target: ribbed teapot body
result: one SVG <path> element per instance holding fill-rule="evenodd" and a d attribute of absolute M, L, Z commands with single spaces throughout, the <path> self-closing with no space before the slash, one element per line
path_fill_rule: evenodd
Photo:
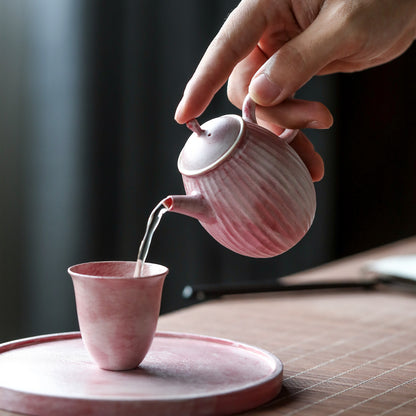
<path fill-rule="evenodd" d="M 187 195 L 196 192 L 200 194 L 208 201 L 214 214 L 214 218 L 208 221 L 200 220 L 201 225 L 222 245 L 237 253 L 250 257 L 263 258 L 276 256 L 288 250 L 301 240 L 311 226 L 316 211 L 316 194 L 309 172 L 300 158 L 290 145 L 256 124 L 245 121 L 244 136 L 229 156 L 213 169 L 196 176 L 182 175 Z"/>

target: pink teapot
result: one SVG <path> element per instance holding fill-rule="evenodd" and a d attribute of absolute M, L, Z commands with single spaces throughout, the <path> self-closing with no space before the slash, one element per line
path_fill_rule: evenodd
<path fill-rule="evenodd" d="M 288 139 L 284 139 L 257 125 L 255 117 L 255 104 L 248 96 L 243 105 L 243 118 L 236 115 L 225 115 L 211 120 L 200 126 L 196 120 L 192 120 L 186 124 L 194 132 L 189 138 L 181 152 L 178 161 L 178 168 L 182 175 L 186 195 L 174 195 L 166 197 L 162 202 L 169 211 L 180 213 L 196 218 L 212 237 L 224 246 L 237 253 L 250 257 L 263 258 L 276 256 L 288 250 L 301 240 L 311 226 L 315 214 L 316 204 L 316 196 L 314 186 L 308 170 L 298 155 L 288 143 Z"/>

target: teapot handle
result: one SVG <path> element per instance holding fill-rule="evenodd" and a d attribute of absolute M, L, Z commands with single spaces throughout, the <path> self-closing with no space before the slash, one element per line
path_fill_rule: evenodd
<path fill-rule="evenodd" d="M 256 104 L 251 98 L 248 93 L 244 100 L 242 108 L 242 116 L 243 120 L 257 124 L 257 121 L 255 113 Z M 290 143 L 295 137 L 298 134 L 299 130 L 295 129 L 285 129 L 278 137 L 288 143 Z"/>
<path fill-rule="evenodd" d="M 243 120 L 251 122 L 257 124 L 257 118 L 256 120 L 255 110 L 256 104 L 251 98 L 249 94 L 247 94 L 244 100 L 242 108 L 242 116 Z"/>

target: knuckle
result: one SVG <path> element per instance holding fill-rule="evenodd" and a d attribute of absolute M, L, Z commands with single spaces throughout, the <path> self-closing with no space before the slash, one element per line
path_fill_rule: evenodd
<path fill-rule="evenodd" d="M 333 9 L 333 18 L 336 23 L 336 33 L 333 35 L 339 39 L 343 46 L 343 55 L 354 54 L 363 49 L 368 41 L 369 29 L 371 25 L 366 16 L 361 10 L 357 1 L 340 2 L 337 7 Z"/>
<path fill-rule="evenodd" d="M 239 108 L 243 107 L 242 106 L 242 103 L 245 96 L 245 95 L 241 89 L 235 86 L 231 78 L 230 78 L 227 85 L 227 96 L 230 102 L 235 106 Z"/>

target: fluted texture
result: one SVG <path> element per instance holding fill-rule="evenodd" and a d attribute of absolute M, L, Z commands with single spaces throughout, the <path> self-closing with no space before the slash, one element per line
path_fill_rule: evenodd
<path fill-rule="evenodd" d="M 228 159 L 215 169 L 196 177 L 183 177 L 185 187 L 187 194 L 197 190 L 210 202 L 217 219 L 214 223 L 201 222 L 205 229 L 220 243 L 233 251 L 246 256 L 262 258 L 275 256 L 288 250 L 301 240 L 311 226 L 314 217 L 316 206 L 315 190 L 309 172 L 297 154 L 289 145 L 256 124 L 246 122 L 246 136 Z"/>

